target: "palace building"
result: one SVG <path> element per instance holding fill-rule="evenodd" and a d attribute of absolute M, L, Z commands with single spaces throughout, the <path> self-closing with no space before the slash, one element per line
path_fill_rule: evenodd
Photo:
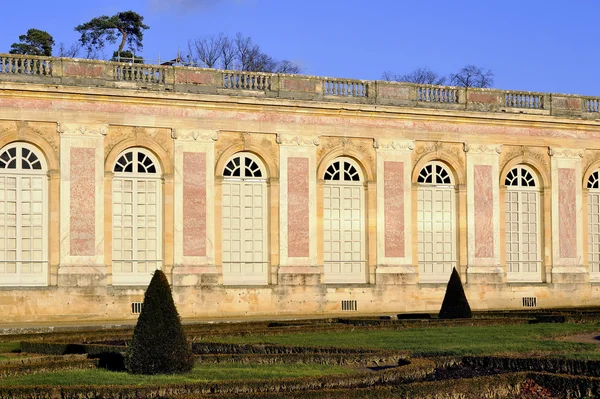
<path fill-rule="evenodd" d="M 153 270 L 163 269 L 172 284 L 174 299 L 183 318 L 208 318 L 438 312 L 452 268 L 459 272 L 471 307 L 476 310 L 600 305 L 600 99 L 593 97 L 260 73 L 0 54 L 0 316 L 4 322 L 112 320 L 135 319 Z"/>

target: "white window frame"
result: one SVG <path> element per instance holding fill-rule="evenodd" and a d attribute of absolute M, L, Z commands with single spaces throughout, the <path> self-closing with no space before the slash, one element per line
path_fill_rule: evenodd
<path fill-rule="evenodd" d="M 447 283 L 450 277 L 453 267 L 458 269 L 457 250 L 457 208 L 456 191 L 454 177 L 449 167 L 442 162 L 436 161 L 432 161 L 424 165 L 419 172 L 417 180 L 418 187 L 417 200 L 417 221 L 418 237 L 425 233 L 422 226 L 425 222 L 424 217 L 426 210 L 422 209 L 422 200 L 419 198 L 429 191 L 433 202 L 436 192 L 449 192 L 451 196 L 452 217 L 450 222 L 452 223 L 451 230 L 452 241 L 451 245 L 452 251 L 450 260 L 436 261 L 438 260 L 424 261 L 425 253 L 423 247 L 426 243 L 419 239 L 418 246 L 419 283 Z M 419 182 L 420 178 L 432 174 L 432 182 Z M 437 168 L 441 168 L 446 174 L 443 178 L 438 175 Z M 435 247 L 436 243 L 434 237 L 433 246 L 434 253 L 430 257 L 435 258 L 436 251 Z M 431 173 L 425 173 L 427 167 L 432 167 Z M 443 268 L 442 272 L 435 269 Z M 433 214 L 434 210 L 432 207 L 431 211 Z"/>
<path fill-rule="evenodd" d="M 48 169 L 45 158 L 39 149 L 25 142 L 13 142 L 0 149 L 0 155 L 12 148 L 16 148 L 16 168 L 12 169 L 4 168 L 0 169 L 0 174 L 7 177 L 17 177 L 16 197 L 15 201 L 16 203 L 16 254 L 17 272 L 9 277 L 7 274 L 0 274 L 0 286 L 48 286 L 48 247 L 49 243 L 48 224 L 49 205 L 48 198 Z M 41 225 L 42 231 L 42 260 L 33 260 L 33 262 L 42 264 L 41 273 L 33 274 L 29 274 L 21 273 L 21 267 L 23 262 L 21 246 L 23 241 L 21 217 L 22 213 L 23 192 L 20 188 L 22 182 L 22 178 L 27 178 L 42 177 L 42 221 Z M 22 169 L 22 149 L 27 149 L 35 155 L 40 163 L 40 169 Z M 8 259 L 0 259 L 0 262 L 8 262 Z"/>
<path fill-rule="evenodd" d="M 502 181 L 506 188 L 505 199 L 505 248 L 507 282 L 541 282 L 543 263 L 541 255 L 542 242 L 541 237 L 541 216 L 540 187 L 536 172 L 526 165 L 520 164 L 510 169 Z M 518 229 L 519 257 L 522 258 L 523 252 L 522 253 L 523 244 L 522 235 L 524 234 L 523 229 L 522 210 L 525 203 L 523 199 L 523 194 L 535 194 L 536 208 L 536 235 L 537 239 L 536 248 L 536 254 L 537 260 L 533 261 L 524 261 L 512 262 L 508 260 L 509 254 L 507 235 L 512 233 L 512 229 L 507 224 L 513 222 L 507 220 L 506 214 L 508 211 L 509 193 L 516 193 L 518 197 L 517 203 L 519 208 L 518 213 L 520 216 L 518 223 Z M 517 169 L 517 185 L 507 185 L 506 182 L 509 174 Z M 525 170 L 531 177 L 530 181 L 533 181 L 534 186 L 523 185 L 521 170 Z M 533 272 L 523 270 L 524 263 L 536 263 L 538 271 Z M 515 272 L 510 271 L 510 263 L 518 263 L 519 271 Z"/>
<path fill-rule="evenodd" d="M 600 282 L 600 168 L 591 173 L 586 183 L 586 187 L 588 191 L 587 197 L 588 205 L 588 268 L 591 282 Z"/>
<path fill-rule="evenodd" d="M 223 189 L 228 185 L 230 190 L 232 186 L 237 186 L 240 191 L 240 195 L 243 195 L 243 188 L 259 186 L 262 193 L 263 202 L 262 207 L 263 213 L 262 220 L 263 240 L 262 251 L 262 261 L 258 261 L 242 259 L 238 261 L 227 260 L 225 245 L 227 240 L 224 233 L 222 236 L 222 279 L 223 285 L 268 285 L 269 281 L 269 266 L 268 237 L 269 203 L 267 185 L 267 177 L 266 168 L 260 158 L 254 154 L 249 152 L 238 152 L 230 157 L 225 164 L 223 172 L 222 195 L 222 201 L 225 194 Z M 235 159 L 239 159 L 240 172 L 239 176 L 228 175 L 229 166 Z M 246 159 L 249 159 L 255 169 L 251 173 L 247 170 L 245 165 Z M 245 226 L 240 226 L 239 232 L 240 236 L 240 246 L 244 241 L 242 235 Z M 222 210 L 222 230 L 226 229 L 224 221 L 227 217 Z M 227 272 L 233 267 L 239 267 L 240 273 Z M 258 273 L 254 271 L 258 263 L 263 270 Z M 242 219 L 242 224 L 245 225 L 248 220 L 241 215 Z M 240 254 L 243 258 L 244 249 L 240 248 Z M 258 169 L 260 172 L 260 176 L 255 175 Z M 234 231 L 231 227 L 227 230 Z M 243 203 L 239 205 L 243 208 Z"/>
<path fill-rule="evenodd" d="M 326 216 L 325 195 L 328 187 L 335 187 L 341 190 L 345 188 L 359 188 L 360 196 L 360 227 L 361 231 L 360 244 L 360 259 L 331 259 L 334 252 L 328 253 L 324 246 L 324 269 L 323 282 L 329 284 L 362 284 L 367 283 L 368 267 L 366 257 L 366 239 L 365 216 L 366 212 L 365 205 L 365 194 L 364 179 L 361 168 L 356 161 L 348 157 L 338 157 L 330 162 L 325 170 L 324 177 L 323 207 L 324 220 Z M 363 270 L 358 273 L 354 272 L 350 273 L 328 271 L 328 263 L 333 265 L 338 264 L 340 268 L 349 267 L 355 267 L 358 263 Z M 328 169 L 340 161 L 339 178 L 334 180 Z M 345 232 L 342 222 L 343 204 L 340 210 L 340 227 L 339 231 L 340 235 L 340 246 L 347 241 L 342 238 Z M 345 164 L 351 165 L 354 169 L 349 180 L 345 171 Z M 335 229 L 327 229 L 325 220 L 324 221 L 324 240 L 327 240 L 327 235 L 333 233 Z M 351 180 L 354 176 L 359 180 Z M 350 239 L 350 245 L 354 241 Z"/>
<path fill-rule="evenodd" d="M 135 255 L 138 251 L 137 244 L 137 207 L 134 205 L 138 202 L 133 197 L 133 234 L 132 238 L 133 244 L 132 250 L 134 255 L 132 260 L 124 260 L 118 259 L 115 261 L 130 261 L 134 264 L 132 273 L 115 272 L 114 266 L 112 272 L 112 285 L 146 285 L 150 282 L 153 272 L 138 273 L 136 266 L 139 261 L 154 261 L 158 264 L 156 270 L 162 269 L 163 261 L 163 230 L 162 215 L 163 211 L 162 188 L 162 172 L 157 157 L 149 151 L 140 147 L 131 147 L 121 152 L 116 159 L 112 169 L 113 173 L 112 185 L 113 199 L 111 202 L 111 210 L 113 230 L 112 244 L 114 247 L 115 241 L 114 233 L 115 219 L 115 214 L 114 210 L 115 202 L 114 198 L 115 188 L 115 182 L 119 180 L 123 182 L 127 180 L 133 180 L 133 191 L 137 194 L 136 183 L 140 181 L 155 181 L 157 189 L 156 194 L 157 213 L 156 218 L 156 240 L 157 244 L 156 249 L 156 259 L 146 259 L 142 260 L 136 259 Z M 132 172 L 114 171 L 121 157 L 130 152 L 133 153 L 133 163 L 134 167 Z M 156 173 L 140 173 L 138 169 L 138 153 L 141 153 L 151 160 L 156 170 Z M 112 259 L 114 264 L 115 259 Z"/>

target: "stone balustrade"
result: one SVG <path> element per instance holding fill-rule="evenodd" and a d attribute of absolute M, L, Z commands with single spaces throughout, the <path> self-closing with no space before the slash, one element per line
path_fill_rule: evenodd
<path fill-rule="evenodd" d="M 373 81 L 327 78 L 315 76 L 216 70 L 215 69 L 121 63 L 108 61 L 0 54 L 0 82 L 15 82 L 79 86 L 90 86 L 129 89 L 139 89 L 204 94 L 220 94 L 234 96 L 256 96 L 272 98 L 423 108 L 447 109 L 486 112 L 505 112 L 600 119 L 600 97 L 528 92 L 413 84 L 401 82 Z"/>
<path fill-rule="evenodd" d="M 271 91 L 271 78 L 270 74 L 254 72 L 244 72 L 222 71 L 223 81 L 223 87 L 227 89 L 262 91 Z"/>
<path fill-rule="evenodd" d="M 583 101 L 585 102 L 585 107 L 584 111 L 588 112 L 592 112 L 596 113 L 600 112 L 600 99 L 596 98 L 587 98 Z"/>
<path fill-rule="evenodd" d="M 354 97 L 368 97 L 368 82 L 357 80 L 338 79 L 324 78 L 322 81 L 324 95 Z"/>
<path fill-rule="evenodd" d="M 453 87 L 448 87 L 428 85 L 426 86 L 420 84 L 417 88 L 417 97 L 418 101 L 432 102 L 441 103 L 459 103 L 458 89 Z"/>
<path fill-rule="evenodd" d="M 115 80 L 126 81 L 132 81 L 144 83 L 161 84 L 165 84 L 166 68 L 153 65 L 118 63 L 113 64 L 113 71 Z"/>
<path fill-rule="evenodd" d="M 20 75 L 35 75 L 52 76 L 52 60 L 44 57 L 24 57 L 16 55 L 4 54 L 0 54 L 0 73 Z"/>
<path fill-rule="evenodd" d="M 537 109 L 544 109 L 544 94 L 539 93 L 517 92 L 507 91 L 505 95 L 505 106 L 508 107 L 520 108 Z"/>

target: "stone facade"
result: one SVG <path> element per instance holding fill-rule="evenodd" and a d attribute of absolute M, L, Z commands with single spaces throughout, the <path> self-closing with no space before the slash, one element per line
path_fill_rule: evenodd
<path fill-rule="evenodd" d="M 356 313 L 438 312 L 449 269 L 458 268 L 472 309 L 519 309 L 535 296 L 538 307 L 600 305 L 600 195 L 593 183 L 600 165 L 598 98 L 429 86 L 174 67 L 141 66 L 95 61 L 0 55 L 0 251 L 0 314 L 5 322 L 134 319 L 131 303 L 141 301 L 150 271 L 160 266 L 172 282 L 175 301 L 183 318 L 289 315 L 341 315 L 343 301 L 356 301 Z M 13 151 L 17 160 L 40 161 L 40 169 L 9 166 Z"/>

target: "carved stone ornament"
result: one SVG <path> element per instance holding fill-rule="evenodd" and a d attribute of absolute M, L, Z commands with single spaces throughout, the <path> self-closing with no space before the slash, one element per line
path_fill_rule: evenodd
<path fill-rule="evenodd" d="M 584 153 L 584 149 L 580 149 L 560 148 L 550 147 L 548 150 L 548 154 L 553 157 L 560 158 L 583 158 Z"/>
<path fill-rule="evenodd" d="M 309 136 L 309 137 L 297 135 L 287 135 L 277 134 L 276 138 L 276 142 L 281 145 L 304 146 L 318 146 L 320 143 L 320 136 Z"/>
<path fill-rule="evenodd" d="M 218 140 L 218 131 L 214 130 L 185 129 L 171 129 L 171 135 L 172 139 L 182 140 L 205 141 L 214 141 Z"/>
<path fill-rule="evenodd" d="M 478 144 L 474 144 L 464 143 L 464 151 L 471 154 L 485 154 L 496 155 L 502 153 L 502 145 L 494 145 Z"/>
<path fill-rule="evenodd" d="M 379 150 L 387 150 L 408 151 L 412 151 L 415 147 L 415 142 L 412 140 L 382 140 L 374 139 L 373 143 L 373 147 Z"/>
<path fill-rule="evenodd" d="M 106 124 L 90 125 L 70 123 L 57 123 L 57 132 L 63 135 L 78 136 L 106 136 L 108 132 L 108 125 Z"/>

